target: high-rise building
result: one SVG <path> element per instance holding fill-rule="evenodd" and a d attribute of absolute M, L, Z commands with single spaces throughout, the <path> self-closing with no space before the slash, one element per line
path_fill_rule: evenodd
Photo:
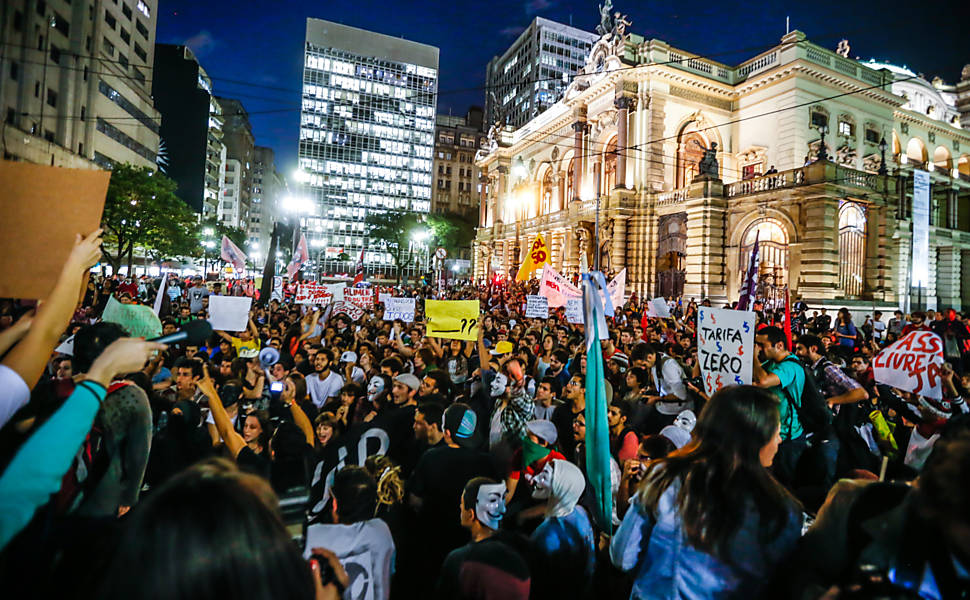
<path fill-rule="evenodd" d="M 481 148 L 485 138 L 483 127 L 483 109 L 474 105 L 464 116 L 438 115 L 436 123 L 433 190 L 431 212 L 435 213 L 456 214 L 467 218 L 472 222 L 478 221 L 479 199 L 478 185 L 479 171 L 474 162 L 476 151 Z"/>
<path fill-rule="evenodd" d="M 47 1 L 7 0 L 0 5 L 0 108 L 3 120 L 0 130 L 0 146 L 6 159 L 80 168 L 107 167 L 122 161 L 154 168 L 159 145 L 160 118 L 152 103 L 151 73 L 155 38 L 157 0 L 118 0 L 110 3 L 91 0 L 55 0 Z"/>
<path fill-rule="evenodd" d="M 347 272 L 347 262 L 338 258 L 342 253 L 356 257 L 364 244 L 366 215 L 372 211 L 408 211 L 426 214 L 430 209 L 439 48 L 317 19 L 307 19 L 299 157 L 300 196 L 308 199 L 312 210 L 300 220 L 316 263 L 322 273 Z M 393 270 L 394 264 L 390 254 L 380 249 L 381 240 L 370 240 L 364 261 L 370 271 Z M 412 273 L 418 269 L 412 262 Z"/>
<path fill-rule="evenodd" d="M 255 162 L 253 171 L 253 184 L 248 231 L 249 256 L 258 264 L 262 264 L 262 260 L 267 254 L 274 224 L 278 219 L 278 214 L 282 198 L 286 191 L 286 181 L 276 169 L 274 151 L 267 147 L 255 146 Z"/>
<path fill-rule="evenodd" d="M 221 184 L 224 176 L 226 151 L 223 141 L 223 119 L 219 103 L 212 95 L 212 82 L 189 47 L 180 45 L 158 44 L 155 50 L 153 78 L 155 105 L 161 114 L 161 146 L 159 165 L 163 172 L 178 184 L 177 195 L 188 205 L 205 217 L 217 214 Z"/>
<path fill-rule="evenodd" d="M 599 35 L 536 16 L 529 26 L 501 56 L 496 56 L 488 63 L 486 77 L 486 126 L 500 122 L 517 129 L 525 124 L 559 100 L 573 76 L 582 69 L 593 43 L 598 39 Z"/>
<path fill-rule="evenodd" d="M 223 121 L 223 141 L 226 150 L 225 173 L 222 183 L 220 200 L 217 211 L 218 219 L 229 226 L 248 230 L 253 184 L 252 171 L 255 160 L 255 148 L 254 137 L 248 115 L 240 100 L 216 97 L 216 100 L 221 108 Z"/>

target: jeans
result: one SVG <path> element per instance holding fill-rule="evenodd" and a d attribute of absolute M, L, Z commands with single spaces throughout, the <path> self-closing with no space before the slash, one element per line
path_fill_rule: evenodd
<path fill-rule="evenodd" d="M 795 475 L 798 462 L 804 452 L 808 448 L 809 443 L 805 436 L 803 435 L 797 438 L 783 441 L 778 447 L 778 451 L 772 463 L 772 471 L 779 482 L 791 489 L 795 481 Z"/>

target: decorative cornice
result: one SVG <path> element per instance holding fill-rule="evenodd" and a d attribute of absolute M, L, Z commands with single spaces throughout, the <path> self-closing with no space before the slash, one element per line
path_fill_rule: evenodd
<path fill-rule="evenodd" d="M 965 130 L 956 128 L 946 123 L 926 118 L 920 113 L 906 109 L 899 108 L 894 111 L 894 120 L 899 121 L 903 121 L 917 125 L 926 130 L 941 134 L 949 138 L 958 140 L 962 143 L 966 143 L 970 146 L 970 132 Z"/>

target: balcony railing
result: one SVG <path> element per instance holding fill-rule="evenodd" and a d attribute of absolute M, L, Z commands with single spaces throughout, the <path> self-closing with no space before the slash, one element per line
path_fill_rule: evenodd
<path fill-rule="evenodd" d="M 805 173 L 803 168 L 790 170 L 754 178 L 730 184 L 725 187 L 725 196 L 732 197 L 763 192 L 802 185 L 805 181 Z"/>

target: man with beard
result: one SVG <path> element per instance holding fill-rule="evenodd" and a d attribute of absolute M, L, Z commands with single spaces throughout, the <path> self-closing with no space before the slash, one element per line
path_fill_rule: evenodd
<path fill-rule="evenodd" d="M 331 370 L 333 356 L 331 350 L 324 348 L 317 352 L 313 362 L 315 372 L 306 378 L 307 386 L 314 405 L 319 409 L 331 399 L 336 398 L 345 383 L 342 376 Z"/>

